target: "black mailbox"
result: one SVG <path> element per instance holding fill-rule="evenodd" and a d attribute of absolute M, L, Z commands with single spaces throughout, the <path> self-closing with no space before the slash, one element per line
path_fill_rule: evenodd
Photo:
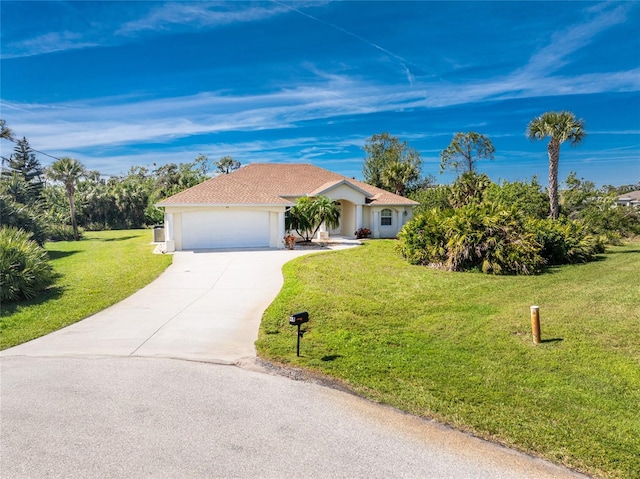
<path fill-rule="evenodd" d="M 300 325 L 309 321 L 309 316 L 308 312 L 299 312 L 301 313 L 296 313 L 291 315 L 289 319 L 290 325 Z"/>
<path fill-rule="evenodd" d="M 290 315 L 289 320 L 290 325 L 297 326 L 297 356 L 300 357 L 300 338 L 302 338 L 305 331 L 301 331 L 301 324 L 309 322 L 309 315 L 307 311 L 301 312 Z"/>

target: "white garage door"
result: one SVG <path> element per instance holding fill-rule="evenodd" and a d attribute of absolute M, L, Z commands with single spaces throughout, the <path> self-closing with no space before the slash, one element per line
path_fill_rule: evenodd
<path fill-rule="evenodd" d="M 269 212 L 261 211 L 241 211 L 226 209 L 219 211 L 193 212 L 186 212 L 182 214 L 182 248 L 187 250 L 194 249 L 228 248 L 245 247 L 269 247 L 270 229 Z"/>

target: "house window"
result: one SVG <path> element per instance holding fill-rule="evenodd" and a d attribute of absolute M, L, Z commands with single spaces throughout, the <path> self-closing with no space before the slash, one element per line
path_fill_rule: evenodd
<path fill-rule="evenodd" d="M 392 224 L 392 211 L 389 209 L 383 209 L 380 214 L 380 222 L 381 226 L 391 226 Z"/>

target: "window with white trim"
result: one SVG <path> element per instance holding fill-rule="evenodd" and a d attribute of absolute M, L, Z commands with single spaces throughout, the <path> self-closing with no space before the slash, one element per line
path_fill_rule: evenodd
<path fill-rule="evenodd" d="M 380 214 L 380 225 L 383 226 L 391 226 L 392 224 L 392 211 L 389 209 L 383 209 Z"/>

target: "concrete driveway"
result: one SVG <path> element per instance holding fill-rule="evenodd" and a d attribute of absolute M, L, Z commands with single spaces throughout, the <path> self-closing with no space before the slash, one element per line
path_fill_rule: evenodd
<path fill-rule="evenodd" d="M 131 356 L 176 358 L 210 362 L 233 363 L 255 356 L 254 344 L 263 312 L 279 292 L 283 283 L 282 266 L 293 258 L 318 251 L 312 250 L 269 250 L 221 251 L 187 251 L 175 253 L 173 263 L 159 278 L 127 299 L 84 320 L 48 335 L 2 352 L 2 356 Z"/>
<path fill-rule="evenodd" d="M 156 281 L 117 305 L 64 329 L 0 353 L 1 409 L 0 478 L 148 477 L 153 478 L 392 478 L 580 478 L 579 474 L 434 423 L 416 418 L 334 389 L 267 373 L 252 362 L 261 314 L 282 287 L 282 264 L 309 251 L 255 251 L 181 252 L 174 255 L 174 263 Z"/>

